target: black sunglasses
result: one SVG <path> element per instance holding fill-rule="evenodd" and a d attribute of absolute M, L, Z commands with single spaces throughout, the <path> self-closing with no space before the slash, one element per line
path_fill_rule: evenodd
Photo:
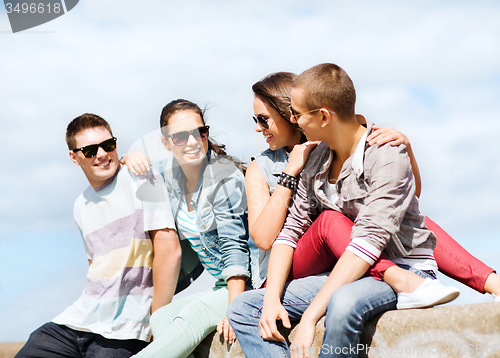
<path fill-rule="evenodd" d="M 115 150 L 116 148 L 116 139 L 117 138 L 113 137 L 98 144 L 96 144 L 88 145 L 80 148 L 76 148 L 71 151 L 75 152 L 82 151 L 83 155 L 87 158 L 91 158 L 95 157 L 100 147 L 105 151 L 107 152 L 111 152 Z"/>
<path fill-rule="evenodd" d="M 254 121 L 257 125 L 258 122 L 263 128 L 268 129 L 269 129 L 269 126 L 267 122 L 270 118 L 266 118 L 260 115 L 256 116 L 254 116 L 252 117 Z"/>
<path fill-rule="evenodd" d="M 271 117 L 267 118 L 266 118 L 263 116 L 262 115 L 252 116 L 253 119 L 256 124 L 259 123 L 263 128 L 268 129 L 269 129 L 269 127 L 268 120 L 269 120 L 279 115 L 280 115 L 279 111 L 277 114 Z"/>
<path fill-rule="evenodd" d="M 171 138 L 174 145 L 179 146 L 185 145 L 188 141 L 190 134 L 198 141 L 203 141 L 208 139 L 209 133 L 209 126 L 202 126 L 189 131 L 183 131 L 167 135 L 166 138 Z"/>

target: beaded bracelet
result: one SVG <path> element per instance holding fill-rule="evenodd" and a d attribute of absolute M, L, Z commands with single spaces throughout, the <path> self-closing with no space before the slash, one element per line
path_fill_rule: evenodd
<path fill-rule="evenodd" d="M 297 187 L 297 178 L 283 172 L 279 176 L 277 184 L 285 187 L 292 190 L 293 191 L 295 191 Z"/>

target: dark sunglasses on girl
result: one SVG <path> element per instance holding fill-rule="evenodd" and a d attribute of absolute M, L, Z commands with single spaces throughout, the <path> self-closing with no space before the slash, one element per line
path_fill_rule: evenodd
<path fill-rule="evenodd" d="M 185 145 L 191 135 L 198 141 L 202 141 L 206 140 L 209 136 L 209 126 L 202 126 L 189 131 L 183 131 L 167 135 L 166 138 L 171 138 L 174 145 L 179 146 Z"/>
<path fill-rule="evenodd" d="M 256 116 L 251 117 L 253 118 L 253 119 L 256 124 L 259 123 L 263 128 L 268 129 L 269 129 L 269 126 L 267 122 L 268 120 L 268 118 L 266 118 L 260 115 Z"/>
<path fill-rule="evenodd" d="M 95 157 L 100 147 L 105 151 L 107 152 L 111 152 L 115 150 L 116 148 L 116 140 L 118 140 L 114 137 L 97 144 L 94 144 L 85 146 L 80 148 L 76 148 L 71 151 L 75 152 L 82 151 L 83 155 L 87 158 L 91 158 Z"/>

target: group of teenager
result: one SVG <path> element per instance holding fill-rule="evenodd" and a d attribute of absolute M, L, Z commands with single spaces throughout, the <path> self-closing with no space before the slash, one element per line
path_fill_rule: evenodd
<path fill-rule="evenodd" d="M 356 96 L 353 84 L 343 68 L 328 63 L 315 66 L 298 75 L 286 72 L 273 73 L 253 85 L 255 130 L 263 135 L 269 148 L 255 157 L 247 167 L 211 139 L 204 111 L 195 103 L 181 99 L 169 102 L 160 113 L 161 142 L 172 155 L 151 164 L 142 152 L 132 152 L 119 159 L 116 140 L 107 121 L 92 113 L 79 116 L 68 125 L 66 139 L 72 161 L 81 167 L 90 185 L 75 201 L 74 216 L 83 237 L 89 265 L 87 285 L 78 300 L 50 322 L 35 330 L 16 357 L 188 357 L 209 333 L 215 330 L 230 344 L 237 338 L 246 357 L 309 357 L 318 321 L 325 315 L 325 329 L 319 356 L 355 357 L 364 323 L 386 310 L 429 307 L 451 301 L 459 295 L 457 288 L 444 286 L 435 278 L 438 270 L 482 293 L 500 294 L 500 278 L 495 271 L 471 255 L 436 224 L 421 213 L 418 206 L 421 184 L 418 166 L 406 136 L 390 128 L 380 128 L 354 111 Z M 200 274 L 202 267 L 216 279 L 214 287 L 172 302 L 172 297 Z M 292 342 L 286 343 L 282 328 L 291 328 L 291 322 L 300 322 Z"/>

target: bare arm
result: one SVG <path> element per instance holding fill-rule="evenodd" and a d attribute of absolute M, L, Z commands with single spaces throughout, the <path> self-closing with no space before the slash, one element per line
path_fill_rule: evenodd
<path fill-rule="evenodd" d="M 178 238 L 175 230 L 166 228 L 161 230 L 150 231 L 150 235 L 152 239 L 154 248 L 153 271 L 153 285 L 154 289 L 152 306 L 151 311 L 154 312 L 159 308 L 171 302 L 173 296 L 175 292 L 177 282 L 180 268 L 182 252 Z"/>
<path fill-rule="evenodd" d="M 126 165 L 133 174 L 137 175 L 144 175 L 150 171 L 151 163 L 144 153 L 138 151 L 134 151 L 127 154 L 122 158 L 121 157 L 120 163 Z"/>
<path fill-rule="evenodd" d="M 345 251 L 341 256 L 334 267 L 327 280 L 323 286 L 304 313 L 301 319 L 299 327 L 292 343 L 296 346 L 296 350 L 303 352 L 310 347 L 313 341 L 317 322 L 324 315 L 331 296 L 337 289 L 344 285 L 355 281 L 363 276 L 370 266 L 367 262 L 357 256 L 349 251 Z"/>
<path fill-rule="evenodd" d="M 245 290 L 245 286 L 246 278 L 240 277 L 232 277 L 227 280 L 228 291 L 229 295 L 229 303 L 231 303 L 234 298 Z M 217 328 L 217 332 L 221 335 L 223 334 L 225 340 L 230 344 L 237 338 L 233 330 L 228 321 L 227 316 L 219 322 Z"/>
<path fill-rule="evenodd" d="M 412 169 L 415 180 L 415 194 L 419 199 L 421 192 L 421 178 L 419 168 L 415 157 L 412 150 L 411 145 L 408 140 L 407 148 L 407 152 L 409 156 Z"/>
<path fill-rule="evenodd" d="M 270 249 L 275 239 L 278 235 L 283 225 L 288 211 L 288 207 L 292 194 L 292 190 L 279 185 L 275 189 L 271 196 L 269 192 L 269 187 L 255 161 L 248 166 L 245 182 L 248 205 L 248 218 L 250 235 L 259 248 L 266 251 Z M 306 142 L 306 143 L 295 146 L 291 153 L 289 161 L 284 172 L 295 177 L 299 174 L 308 158 L 310 151 L 318 142 Z"/>
<path fill-rule="evenodd" d="M 415 193 L 416 197 L 420 197 L 421 191 L 421 178 L 418 165 L 416 159 L 412 150 L 411 145 L 407 137 L 402 133 L 390 127 L 386 127 L 382 128 L 374 125 L 373 128 L 374 131 L 367 137 L 367 142 L 371 145 L 377 144 L 380 145 L 387 143 L 391 143 L 391 146 L 396 146 L 400 144 L 405 144 L 410 161 L 415 181 L 416 188 Z"/>
<path fill-rule="evenodd" d="M 291 246 L 280 244 L 275 244 L 272 249 L 268 269 L 268 273 L 266 291 L 264 297 L 263 308 L 259 325 L 260 334 L 263 339 L 277 341 L 286 341 L 278 329 L 276 323 L 278 319 L 282 320 L 283 326 L 289 328 L 291 327 L 288 314 L 281 302 L 281 296 L 291 267 L 294 250 Z"/>
<path fill-rule="evenodd" d="M 245 288 L 246 277 L 232 277 L 227 280 L 227 281 L 229 296 L 229 303 L 231 303 L 234 298 L 239 294 L 243 292 L 244 292 Z"/>
<path fill-rule="evenodd" d="M 286 217 L 289 202 L 292 194 L 292 190 L 278 185 L 271 196 L 269 192 L 269 187 L 258 167 L 254 160 L 248 167 L 245 177 L 245 183 L 248 205 L 248 216 L 249 232 L 256 245 L 261 249 L 266 251 L 270 249 L 276 237 L 279 233 Z"/>

